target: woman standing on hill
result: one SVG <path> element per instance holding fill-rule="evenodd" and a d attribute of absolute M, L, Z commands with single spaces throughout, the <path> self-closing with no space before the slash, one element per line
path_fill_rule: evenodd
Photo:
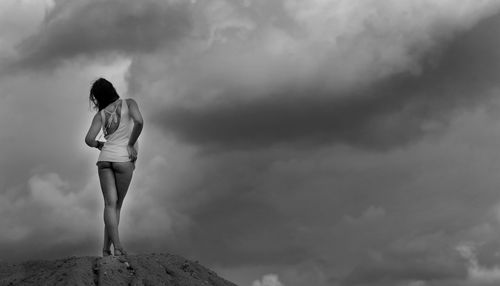
<path fill-rule="evenodd" d="M 126 255 L 119 238 L 118 228 L 123 201 L 131 181 L 137 157 L 138 147 L 137 140 L 143 128 L 143 120 L 135 99 L 121 99 L 112 84 L 103 77 L 94 82 L 91 88 L 89 99 L 97 111 L 93 119 L 85 139 L 86 145 L 99 149 L 100 153 L 97 163 L 99 179 L 105 203 L 104 212 L 104 237 L 103 256 L 111 255 L 111 244 L 113 244 L 115 256 Z M 102 127 L 106 142 L 102 142 L 95 139 Z"/>

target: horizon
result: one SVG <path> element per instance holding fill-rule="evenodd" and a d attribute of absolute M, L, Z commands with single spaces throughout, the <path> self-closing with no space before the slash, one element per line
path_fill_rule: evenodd
<path fill-rule="evenodd" d="M 123 206 L 119 235 L 129 253 L 173 253 L 199 262 L 240 286 L 490 286 L 500 283 L 500 152 L 500 98 L 500 2 L 465 0 L 458 3 L 450 0 L 398 1 L 196 0 L 125 0 L 58 1 L 8 0 L 0 4 L 0 262 L 99 255 L 103 233 L 103 200 L 96 169 L 97 152 L 83 143 L 94 112 L 88 103 L 91 83 L 101 76 L 112 82 L 121 98 L 135 98 L 145 119 L 136 170 Z"/>

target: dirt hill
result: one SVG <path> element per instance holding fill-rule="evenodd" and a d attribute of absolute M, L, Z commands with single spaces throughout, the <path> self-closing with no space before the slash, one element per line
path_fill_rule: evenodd
<path fill-rule="evenodd" d="M 48 285 L 52 286 L 59 285 L 121 285 L 144 286 L 162 285 L 169 286 L 236 286 L 236 285 L 220 277 L 215 273 L 196 262 L 190 261 L 180 256 L 169 254 L 141 254 L 137 255 L 129 255 L 126 262 L 113 256 L 105 257 L 73 257 L 56 260 L 44 260 L 32 261 L 16 264 L 0 263 L 0 286 L 9 285 Z"/>

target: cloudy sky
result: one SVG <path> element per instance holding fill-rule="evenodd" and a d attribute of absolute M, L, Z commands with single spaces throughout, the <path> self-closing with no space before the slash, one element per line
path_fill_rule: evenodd
<path fill-rule="evenodd" d="M 122 97 L 136 98 L 145 119 L 138 165 L 122 211 L 121 238 L 130 253 L 170 252 L 198 261 L 241 286 L 483 286 L 500 284 L 500 36 L 500 0 L 307 0 L 88 0 L 8 0 L 0 2 L 0 260 L 7 261 L 58 258 L 73 255 L 99 255 L 101 247 L 103 202 L 95 165 L 98 153 L 83 143 L 93 114 L 87 98 L 91 82 L 101 76 L 113 82 Z"/>

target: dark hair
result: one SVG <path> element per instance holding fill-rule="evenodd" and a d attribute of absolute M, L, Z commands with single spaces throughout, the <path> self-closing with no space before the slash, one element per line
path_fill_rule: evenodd
<path fill-rule="evenodd" d="M 93 104 L 93 108 L 100 111 L 113 102 L 119 98 L 119 96 L 112 84 L 112 83 L 107 80 L 103 78 L 98 78 L 92 85 L 90 92 L 89 99 L 91 104 Z"/>

